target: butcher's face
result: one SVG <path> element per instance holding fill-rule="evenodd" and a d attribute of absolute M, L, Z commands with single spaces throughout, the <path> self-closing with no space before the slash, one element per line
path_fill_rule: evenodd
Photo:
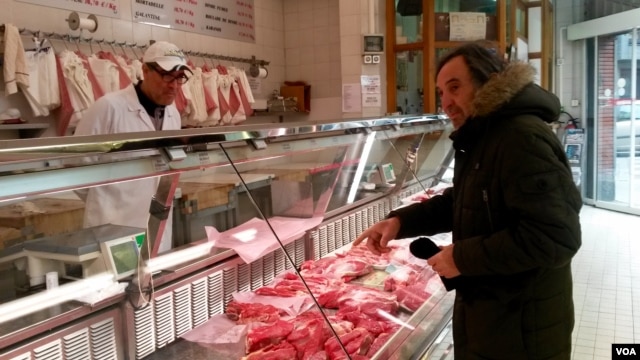
<path fill-rule="evenodd" d="M 462 56 L 457 56 L 448 61 L 441 69 L 437 76 L 436 82 L 438 94 L 441 100 L 442 107 L 444 111 L 450 119 L 455 129 L 461 127 L 472 114 L 473 110 L 472 104 L 477 90 L 468 67 Z"/>
<path fill-rule="evenodd" d="M 188 80 L 184 70 L 172 71 L 168 72 L 162 69 L 157 65 L 153 63 L 143 64 L 143 70 L 144 80 L 141 86 L 143 92 L 156 104 L 166 106 L 172 104 L 176 97 L 180 86 Z"/>

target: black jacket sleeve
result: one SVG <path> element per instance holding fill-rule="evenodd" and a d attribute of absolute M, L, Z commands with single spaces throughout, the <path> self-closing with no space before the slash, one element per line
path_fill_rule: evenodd
<path fill-rule="evenodd" d="M 437 195 L 430 199 L 425 201 L 391 211 L 387 217 L 398 217 L 401 224 L 401 228 L 397 238 L 404 238 L 422 235 L 431 235 L 448 232 L 452 231 L 453 217 L 453 193 L 452 188 L 446 188 L 442 195 Z"/>

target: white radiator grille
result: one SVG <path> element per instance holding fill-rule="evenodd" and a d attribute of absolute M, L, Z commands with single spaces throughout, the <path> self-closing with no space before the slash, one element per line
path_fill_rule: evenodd
<path fill-rule="evenodd" d="M 373 217 L 373 206 L 370 206 L 365 209 L 364 208 L 364 212 L 365 218 L 363 219 L 364 229 L 365 230 L 374 224 Z"/>
<path fill-rule="evenodd" d="M 382 203 L 382 214 L 380 214 L 381 218 L 382 218 L 386 217 L 389 212 L 391 211 L 389 202 L 387 201 L 386 201 Z"/>
<path fill-rule="evenodd" d="M 33 355 L 35 360 L 58 360 L 63 358 L 61 343 L 61 339 L 57 339 L 57 340 L 37 348 L 33 350 Z"/>
<path fill-rule="evenodd" d="M 135 343 L 136 344 L 135 351 L 136 359 L 141 359 L 155 351 L 155 337 L 153 313 L 153 303 L 150 304 L 141 309 L 135 310 L 134 315 Z"/>
<path fill-rule="evenodd" d="M 326 225 L 321 227 L 318 230 L 318 235 L 319 249 L 320 251 L 316 258 L 321 258 L 328 254 L 328 246 L 327 241 L 328 243 L 327 234 L 327 227 Z"/>
<path fill-rule="evenodd" d="M 310 233 L 312 241 L 314 250 L 313 255 L 313 259 L 316 260 L 322 257 L 322 254 L 320 245 L 321 241 L 320 240 L 319 230 L 314 230 Z"/>
<path fill-rule="evenodd" d="M 191 306 L 191 293 L 190 284 L 173 290 L 173 300 L 175 331 L 175 338 L 180 337 L 180 336 L 193 328 Z"/>
<path fill-rule="evenodd" d="M 202 278 L 202 279 L 195 281 L 191 283 L 191 297 L 192 301 L 191 306 L 193 327 L 196 327 L 201 324 L 207 321 L 209 316 L 209 311 L 207 278 Z"/>
<path fill-rule="evenodd" d="M 344 242 L 343 235 L 343 224 L 342 220 L 338 220 L 334 222 L 334 233 L 335 245 L 336 249 L 337 249 L 343 246 L 343 240 Z"/>
<path fill-rule="evenodd" d="M 91 352 L 94 359 L 116 360 L 118 355 L 117 350 L 115 328 L 113 320 L 110 318 L 89 326 L 91 346 Z M 82 360 L 87 358 L 78 358 Z"/>
<path fill-rule="evenodd" d="M 328 241 L 327 245 L 327 249 L 329 253 L 331 253 L 336 250 L 335 226 L 335 223 L 329 223 L 327 226 L 327 241 Z"/>
<path fill-rule="evenodd" d="M 209 317 L 223 313 L 224 311 L 225 302 L 224 302 L 226 290 L 223 286 L 223 273 L 224 272 L 220 271 L 215 273 L 208 276 L 208 299 Z"/>
<path fill-rule="evenodd" d="M 354 239 L 362 233 L 363 229 L 363 211 L 359 211 L 354 215 L 356 215 L 355 219 L 356 229 L 356 235 L 355 233 Z"/>
<path fill-rule="evenodd" d="M 89 345 L 89 335 L 88 328 L 85 328 L 68 335 L 67 335 L 62 338 L 62 346 L 65 358 L 65 359 L 70 360 L 83 360 L 91 358 L 91 349 Z"/>
<path fill-rule="evenodd" d="M 251 273 L 250 264 L 243 263 L 238 265 L 238 292 L 247 292 L 251 290 Z"/>
<path fill-rule="evenodd" d="M 398 207 L 398 202 L 399 204 L 398 197 L 396 196 L 392 196 L 390 200 L 391 200 L 391 208 L 394 209 Z"/>
<path fill-rule="evenodd" d="M 343 245 L 350 243 L 352 240 L 350 234 L 350 221 L 348 217 L 346 217 L 342 219 L 342 241 Z"/>
<path fill-rule="evenodd" d="M 304 261 L 305 259 L 305 247 L 304 238 L 302 238 L 295 241 L 295 263 L 297 269 Z"/>
<path fill-rule="evenodd" d="M 272 252 L 263 257 L 263 276 L 264 284 L 270 284 L 274 278 L 275 274 L 275 254 L 276 253 Z"/>
<path fill-rule="evenodd" d="M 356 215 L 354 214 L 350 214 L 349 217 L 349 243 L 351 243 L 356 237 L 357 236 L 356 231 Z"/>
<path fill-rule="evenodd" d="M 250 279 L 251 284 L 249 288 L 253 291 L 263 286 L 263 270 L 264 272 L 263 263 L 263 258 L 259 258 L 249 264 L 251 274 Z"/>
<path fill-rule="evenodd" d="M 168 293 L 154 299 L 155 335 L 156 333 L 156 347 L 161 348 L 175 340 L 175 335 L 173 303 L 173 293 Z"/>
<path fill-rule="evenodd" d="M 285 265 L 288 261 L 285 256 L 284 252 L 285 251 L 281 249 L 277 249 L 274 253 L 275 260 L 274 261 L 275 271 L 275 275 L 278 275 L 284 271 L 286 267 Z"/>
<path fill-rule="evenodd" d="M 232 294 L 238 290 L 238 280 L 237 278 L 238 274 L 237 267 L 235 266 L 232 268 L 223 270 L 223 275 L 224 297 L 224 307 L 233 299 Z"/>
<path fill-rule="evenodd" d="M 289 261 L 285 261 L 285 268 L 288 269 L 292 269 L 296 263 L 296 258 L 295 253 L 296 249 L 295 246 L 295 242 L 294 244 L 293 242 L 286 245 L 285 244 L 285 249 L 289 257 L 293 260 L 293 264 Z"/>
<path fill-rule="evenodd" d="M 372 214 L 372 220 L 374 224 L 380 220 L 380 215 L 379 210 L 381 203 L 378 203 L 373 205 L 372 210 L 370 213 Z"/>

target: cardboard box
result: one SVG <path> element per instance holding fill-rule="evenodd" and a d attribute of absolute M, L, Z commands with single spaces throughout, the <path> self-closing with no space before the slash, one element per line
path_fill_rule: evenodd
<path fill-rule="evenodd" d="M 286 98 L 291 97 L 297 98 L 296 99 L 298 111 L 303 112 L 310 112 L 310 85 L 299 85 L 291 86 L 283 85 L 280 89 L 280 95 Z"/>

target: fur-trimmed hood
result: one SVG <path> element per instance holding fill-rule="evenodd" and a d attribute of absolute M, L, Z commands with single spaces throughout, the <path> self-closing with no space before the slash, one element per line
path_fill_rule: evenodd
<path fill-rule="evenodd" d="M 502 72 L 493 75 L 477 92 L 473 102 L 474 112 L 473 117 L 484 117 L 491 116 L 495 113 L 502 115 L 522 114 L 526 113 L 538 116 L 546 122 L 552 122 L 558 118 L 560 111 L 560 104 L 556 96 L 533 83 L 536 70 L 531 65 L 521 62 L 514 62 L 508 64 Z"/>

